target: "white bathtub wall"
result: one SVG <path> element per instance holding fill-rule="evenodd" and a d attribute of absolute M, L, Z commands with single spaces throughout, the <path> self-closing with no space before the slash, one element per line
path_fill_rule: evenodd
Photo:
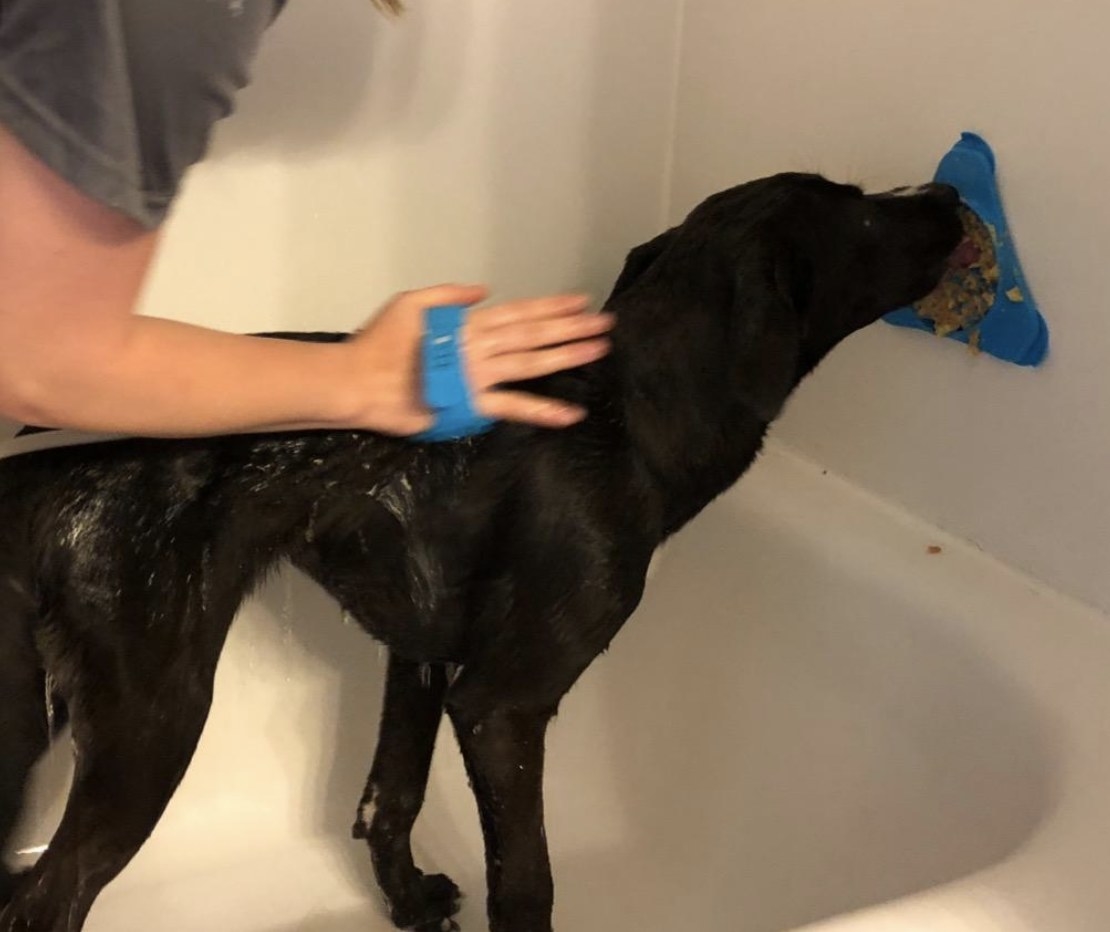
<path fill-rule="evenodd" d="M 628 245 L 652 234 L 660 222 L 673 99 L 679 0 L 516 0 L 511 4 L 464 0 L 419 0 L 395 23 L 374 13 L 368 0 L 290 3 L 265 43 L 239 113 L 219 127 L 212 157 L 194 170 L 169 229 L 168 241 L 145 301 L 147 312 L 231 329 L 356 327 L 392 292 L 452 280 L 489 282 L 501 296 L 580 288 L 603 290 Z M 620 26 L 635 13 L 635 33 Z"/>
<path fill-rule="evenodd" d="M 675 218 L 708 192 L 748 178 L 788 169 L 816 170 L 877 188 L 926 179 L 962 129 L 980 130 L 997 149 L 1009 216 L 1028 277 L 1052 329 L 1052 357 L 1041 371 L 1028 371 L 970 355 L 954 343 L 878 324 L 839 349 L 797 396 L 777 435 L 819 461 L 1087 601 L 1110 609 L 1110 392 L 1106 246 L 1110 241 L 1110 131 L 1107 127 L 1105 36 L 1110 28 L 1110 8 L 1097 0 L 939 0 L 891 3 L 880 0 L 746 0 L 689 0 L 686 6 L 672 207 Z"/>

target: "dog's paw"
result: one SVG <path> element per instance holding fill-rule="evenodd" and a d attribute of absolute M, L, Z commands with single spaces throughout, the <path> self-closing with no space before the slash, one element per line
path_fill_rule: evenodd
<path fill-rule="evenodd" d="M 394 904 L 392 911 L 393 922 L 400 928 L 417 932 L 458 932 L 459 926 L 452 918 L 460 909 L 461 893 L 456 884 L 444 874 L 426 875 L 421 874 L 407 904 Z"/>

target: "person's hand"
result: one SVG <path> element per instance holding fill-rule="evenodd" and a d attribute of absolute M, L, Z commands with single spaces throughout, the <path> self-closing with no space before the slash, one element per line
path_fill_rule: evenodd
<path fill-rule="evenodd" d="M 535 378 L 593 362 L 610 350 L 606 335 L 613 325 L 612 315 L 589 313 L 588 299 L 578 294 L 509 302 L 471 310 L 461 334 L 465 370 L 476 410 L 486 417 L 554 428 L 567 427 L 582 420 L 587 413 L 578 406 L 521 392 L 501 390 L 499 385 Z M 448 304 L 474 305 L 488 295 L 482 286 L 443 285 L 399 294 L 350 341 L 354 367 L 352 380 L 362 394 L 355 416 L 357 426 L 398 435 L 409 435 L 428 429 L 434 421 L 422 398 L 420 370 L 420 346 L 425 309 Z"/>

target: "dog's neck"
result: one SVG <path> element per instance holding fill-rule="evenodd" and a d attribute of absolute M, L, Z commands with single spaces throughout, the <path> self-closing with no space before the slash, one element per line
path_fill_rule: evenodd
<path fill-rule="evenodd" d="M 635 321 L 622 321 L 618 313 L 613 360 L 607 365 L 615 395 L 620 399 L 620 419 L 628 442 L 659 499 L 664 537 L 674 533 L 739 478 L 757 456 L 768 427 L 804 373 L 800 365 L 793 371 L 777 373 L 773 380 L 783 388 L 759 399 L 750 392 L 751 374 L 745 380 L 734 366 L 718 364 L 725 335 L 713 332 L 720 315 L 678 320 L 664 311 L 657 313 L 637 313 Z M 702 357 L 689 351 L 691 346 L 712 348 Z"/>

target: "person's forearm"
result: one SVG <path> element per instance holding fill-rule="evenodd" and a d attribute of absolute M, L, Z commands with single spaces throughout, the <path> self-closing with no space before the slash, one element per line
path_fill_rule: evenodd
<path fill-rule="evenodd" d="M 302 426 L 378 426 L 373 408 L 383 396 L 380 373 L 352 361 L 357 355 L 348 345 L 312 344 L 237 336 L 133 314 L 160 236 L 70 186 L 0 126 L 0 364 L 0 416 L 27 423 L 101 431 L 167 436 Z"/>
<path fill-rule="evenodd" d="M 159 242 L 159 235 L 67 183 L 0 126 L 0 384 L 0 417 L 27 423 L 113 433 L 172 436 L 320 427 L 359 428 L 406 436 L 428 430 L 434 419 L 423 403 L 418 366 L 424 311 L 437 305 L 476 305 L 489 295 L 482 285 L 442 285 L 398 295 L 346 344 L 318 344 L 236 336 L 154 318 L 136 317 L 133 312 Z M 562 295 L 479 308 L 469 316 L 461 340 L 465 353 L 465 377 L 480 415 L 553 428 L 569 426 L 587 416 L 582 407 L 502 387 L 593 362 L 607 352 L 612 318 L 590 314 L 583 296 Z"/>
<path fill-rule="evenodd" d="M 370 373 L 359 373 L 359 385 L 346 384 L 353 369 L 349 346 L 268 339 L 228 334 L 163 319 L 132 317 L 115 334 L 101 334 L 79 343 L 61 336 L 46 346 L 25 346 L 17 359 L 0 360 L 0 405 L 10 417 L 38 425 L 159 436 L 178 436 L 299 427 L 349 427 L 361 412 Z"/>

